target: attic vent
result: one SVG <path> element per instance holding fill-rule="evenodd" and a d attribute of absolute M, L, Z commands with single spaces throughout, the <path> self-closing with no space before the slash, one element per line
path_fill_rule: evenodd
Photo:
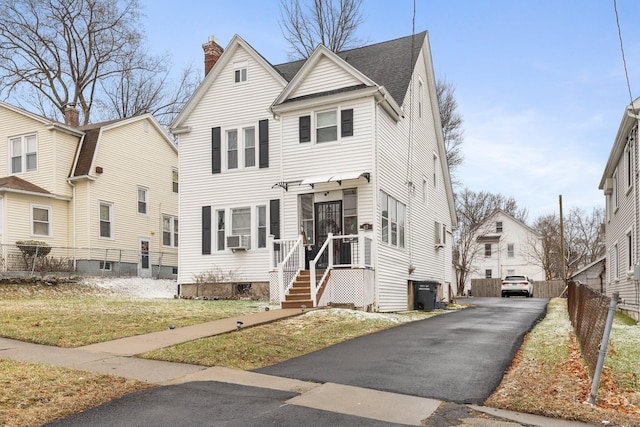
<path fill-rule="evenodd" d="M 95 171 L 98 175 L 99 174 L 103 173 L 103 168 L 99 166 L 96 166 Z"/>

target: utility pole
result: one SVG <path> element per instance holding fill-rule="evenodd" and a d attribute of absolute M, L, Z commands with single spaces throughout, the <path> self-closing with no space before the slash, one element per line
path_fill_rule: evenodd
<path fill-rule="evenodd" d="M 559 195 L 559 206 L 560 228 L 561 249 L 562 269 L 562 278 L 566 285 L 567 282 L 567 276 L 565 252 L 564 228 L 563 223 L 563 214 L 562 195 Z"/>

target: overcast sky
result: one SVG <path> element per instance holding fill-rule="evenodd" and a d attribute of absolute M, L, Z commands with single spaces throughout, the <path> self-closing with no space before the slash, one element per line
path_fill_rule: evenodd
<path fill-rule="evenodd" d="M 588 210 L 604 204 L 604 197 L 598 186 L 626 105 L 630 102 L 623 63 L 613 0 L 416 0 L 415 32 L 428 30 L 436 78 L 453 83 L 459 111 L 464 119 L 464 163 L 457 172 L 461 185 L 475 191 L 483 190 L 516 198 L 519 206 L 529 209 L 529 223 L 542 214 L 558 212 L 558 196 L 562 194 L 564 212 L 575 206 Z M 279 0 L 246 0 L 242 2 L 223 0 L 141 0 L 146 16 L 143 20 L 151 52 L 157 54 L 168 52 L 172 57 L 174 69 L 179 70 L 191 65 L 200 70 L 204 67 L 202 45 L 214 34 L 224 48 L 237 33 L 273 64 L 288 62 L 287 48 L 278 23 L 280 15 Z M 364 22 L 357 33 L 360 39 L 375 43 L 410 35 L 413 29 L 413 0 L 363 0 Z M 632 98 L 640 97 L 640 0 L 616 0 Z"/>

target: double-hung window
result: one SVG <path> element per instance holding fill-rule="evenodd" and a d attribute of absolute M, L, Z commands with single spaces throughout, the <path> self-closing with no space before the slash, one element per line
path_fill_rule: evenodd
<path fill-rule="evenodd" d="M 32 205 L 32 234 L 36 236 L 51 236 L 51 207 L 47 206 L 37 205 Z"/>
<path fill-rule="evenodd" d="M 357 213 L 357 189 L 345 189 L 343 192 L 343 215 L 344 217 L 343 222 L 344 230 L 344 234 L 348 235 L 351 234 L 358 234 Z"/>
<path fill-rule="evenodd" d="M 217 249 L 219 252 L 225 249 L 225 210 L 216 210 L 216 227 Z"/>
<path fill-rule="evenodd" d="M 267 241 L 267 223 L 266 206 L 262 205 L 261 206 L 257 206 L 256 210 L 257 216 L 257 232 L 258 248 L 265 248 Z"/>
<path fill-rule="evenodd" d="M 300 197 L 300 226 L 303 232 L 306 237 L 306 241 L 309 245 L 314 243 L 314 231 L 313 202 L 313 194 L 301 194 Z"/>
<path fill-rule="evenodd" d="M 100 225 L 100 237 L 105 238 L 113 238 L 113 204 L 105 202 L 101 202 L 99 207 Z"/>
<path fill-rule="evenodd" d="M 163 237 L 162 235 L 163 242 L 163 246 L 174 247 L 178 247 L 178 218 L 174 216 L 167 215 L 163 215 Z"/>
<path fill-rule="evenodd" d="M 138 187 L 137 191 L 138 207 L 137 209 L 138 213 L 146 215 L 148 214 L 148 189 L 147 189 L 143 187 Z"/>
<path fill-rule="evenodd" d="M 316 142 L 319 143 L 334 141 L 337 141 L 337 110 L 331 110 L 333 111 L 320 112 L 316 114 Z"/>
<path fill-rule="evenodd" d="M 405 226 L 406 206 L 392 197 L 383 192 L 380 192 L 381 226 L 382 241 L 391 245 L 403 248 L 405 247 Z"/>
<path fill-rule="evenodd" d="M 231 235 L 238 236 L 251 236 L 251 209 L 248 207 L 244 208 L 239 208 L 231 209 Z M 249 240 L 247 249 L 250 249 L 250 238 Z"/>
<path fill-rule="evenodd" d="M 244 166 L 247 168 L 251 167 L 255 167 L 256 163 L 255 133 L 255 127 L 248 127 L 243 129 L 244 155 Z"/>
<path fill-rule="evenodd" d="M 178 193 L 179 191 L 179 183 L 178 179 L 179 179 L 178 169 L 174 168 L 173 167 L 172 174 L 172 189 L 173 193 Z"/>
<path fill-rule="evenodd" d="M 238 132 L 234 129 L 226 132 L 227 140 L 227 169 L 238 169 Z"/>
<path fill-rule="evenodd" d="M 485 257 L 491 257 L 492 253 L 492 245 L 489 243 L 488 243 L 484 245 L 484 253 Z"/>
<path fill-rule="evenodd" d="M 10 147 L 11 169 L 11 174 L 17 174 L 37 170 L 37 140 L 35 135 L 29 135 L 20 137 L 11 138 L 9 142 Z"/>
<path fill-rule="evenodd" d="M 508 258 L 514 258 L 515 256 L 515 245 L 512 243 L 511 243 L 507 245 L 507 254 Z"/>

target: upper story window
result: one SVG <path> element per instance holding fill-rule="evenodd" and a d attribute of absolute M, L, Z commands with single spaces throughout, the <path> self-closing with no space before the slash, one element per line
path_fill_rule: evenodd
<path fill-rule="evenodd" d="M 11 174 L 17 174 L 37 170 L 37 142 L 36 135 L 27 135 L 9 139 L 11 164 Z"/>
<path fill-rule="evenodd" d="M 301 143 L 314 141 L 320 143 L 337 141 L 342 138 L 353 136 L 353 109 L 335 109 L 333 110 L 317 112 L 313 115 L 303 116 L 299 117 L 299 142 Z M 312 129 L 315 129 L 315 133 L 312 133 Z"/>
<path fill-rule="evenodd" d="M 179 191 L 179 183 L 178 179 L 179 179 L 178 169 L 174 168 L 173 167 L 172 174 L 172 190 L 174 193 L 178 193 Z"/>
<path fill-rule="evenodd" d="M 255 167 L 256 163 L 255 133 L 255 127 L 248 127 L 243 129 L 244 156 L 244 166 L 248 168 L 251 167 Z"/>
<path fill-rule="evenodd" d="M 322 112 L 316 114 L 316 142 L 319 143 L 337 141 L 337 110 Z"/>
<path fill-rule="evenodd" d="M 618 207 L 618 170 L 616 169 L 613 174 L 613 187 L 612 198 L 614 212 Z"/>
<path fill-rule="evenodd" d="M 423 82 L 421 78 L 419 78 L 418 81 L 418 117 L 422 118 L 423 114 L 424 92 L 424 86 Z"/>
<path fill-rule="evenodd" d="M 511 243 L 507 245 L 507 254 L 508 258 L 514 258 L 515 256 L 515 245 L 512 243 Z"/>
<path fill-rule="evenodd" d="M 138 203 L 138 207 L 137 209 L 138 213 L 146 215 L 148 214 L 148 189 L 147 189 L 143 187 L 138 187 L 137 191 Z"/>
<path fill-rule="evenodd" d="M 484 253 L 485 257 L 491 257 L 492 253 L 492 245 L 489 243 L 488 243 L 484 245 Z"/>
<path fill-rule="evenodd" d="M 233 129 L 226 132 L 227 142 L 227 169 L 238 169 L 238 135 L 237 130 Z"/>
<path fill-rule="evenodd" d="M 252 168 L 256 166 L 256 159 L 257 155 L 256 144 L 256 135 L 255 126 L 242 128 L 240 131 L 237 129 L 231 129 L 226 131 L 227 170 L 237 169 L 241 167 L 248 168 Z"/>
<path fill-rule="evenodd" d="M 37 205 L 32 205 L 32 234 L 35 236 L 51 236 L 51 207 L 47 206 Z"/>
<path fill-rule="evenodd" d="M 503 230 L 503 222 L 501 221 L 497 221 L 496 224 L 496 233 L 501 233 Z"/>
<path fill-rule="evenodd" d="M 233 64 L 234 66 L 234 83 L 242 83 L 247 81 L 248 67 L 248 61 L 240 61 L 242 62 L 237 62 Z"/>

